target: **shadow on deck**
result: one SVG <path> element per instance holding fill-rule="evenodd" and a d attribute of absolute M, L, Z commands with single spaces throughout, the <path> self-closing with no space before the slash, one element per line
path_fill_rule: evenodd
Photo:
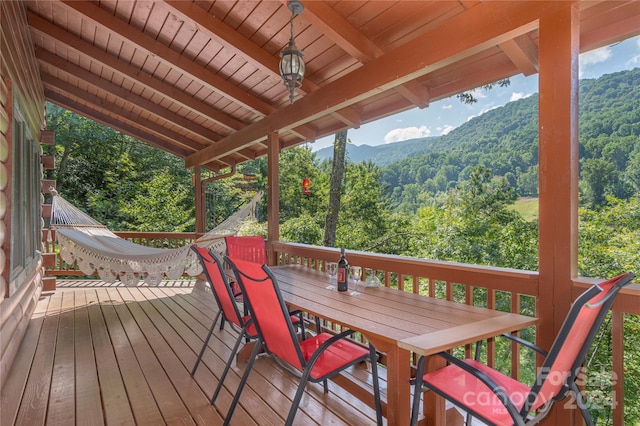
<path fill-rule="evenodd" d="M 168 282 L 159 287 L 127 287 L 96 281 L 58 280 L 58 290 L 41 296 L 9 375 L 2 380 L 0 425 L 145 424 L 222 424 L 245 364 L 235 364 L 214 407 L 209 401 L 237 335 L 229 326 L 215 332 L 195 377 L 189 374 L 216 311 L 212 295 L 192 281 Z M 264 356 L 257 360 L 231 424 L 244 425 L 282 425 L 299 381 L 269 357 Z M 375 411 L 332 382 L 329 394 L 324 394 L 320 384 L 309 384 L 294 423 L 302 425 L 375 425 Z M 348 372 L 352 379 L 366 382 L 368 374 L 361 366 Z M 384 397 L 387 383 L 381 382 Z"/>

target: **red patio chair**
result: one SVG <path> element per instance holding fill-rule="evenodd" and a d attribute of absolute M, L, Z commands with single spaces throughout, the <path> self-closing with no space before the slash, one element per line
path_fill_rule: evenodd
<path fill-rule="evenodd" d="M 261 264 L 267 264 L 265 241 L 262 236 L 226 236 L 225 241 L 227 249 L 227 254 L 230 258 L 243 260 Z"/>
<path fill-rule="evenodd" d="M 297 338 L 276 280 L 268 266 L 235 259 L 225 259 L 235 274 L 255 323 L 258 335 L 258 341 L 251 355 L 241 381 L 225 419 L 224 425 L 229 424 L 232 416 L 261 345 L 267 353 L 286 363 L 291 368 L 301 373 L 300 381 L 285 423 L 291 425 L 294 419 L 307 382 L 317 383 L 323 382 L 324 391 L 328 392 L 328 379 L 349 367 L 366 360 L 370 361 L 373 376 L 374 398 L 378 425 L 382 425 L 382 415 L 377 367 L 377 354 L 374 347 L 370 344 L 368 350 L 345 339 L 355 332 L 350 329 L 336 335 L 320 333 L 300 342 Z"/>
<path fill-rule="evenodd" d="M 240 332 L 232 350 L 211 400 L 213 405 L 219 393 L 243 338 L 248 342 L 259 337 L 250 315 L 242 315 L 234 299 L 234 295 L 223 270 L 222 262 L 215 253 L 193 244 L 192 248 L 198 257 L 219 309 L 215 317 L 190 375 L 195 374 L 216 325 L 218 318 L 222 316 L 221 330 L 225 320 L 230 323 Z M 300 312 L 294 312 L 289 319 L 296 324 L 303 324 Z M 302 332 L 304 336 L 304 327 Z"/>
<path fill-rule="evenodd" d="M 420 398 L 423 391 L 432 390 L 470 414 L 467 418 L 467 425 L 473 416 L 490 425 L 516 425 L 535 424 L 545 416 L 554 402 L 572 393 L 587 425 L 594 425 L 576 382 L 576 378 L 582 371 L 586 355 L 599 329 L 619 290 L 630 282 L 636 276 L 629 272 L 593 286 L 575 300 L 553 344 L 548 352 L 521 338 L 508 334 L 504 336 L 537 352 L 546 358 L 539 371 L 534 385 L 530 387 L 473 359 L 460 360 L 445 352 L 437 354 L 447 360 L 449 366 L 423 375 L 426 357 L 421 357 L 417 366 L 411 424 L 417 424 Z"/>
<path fill-rule="evenodd" d="M 239 259 L 254 262 L 260 264 L 267 264 L 265 239 L 261 236 L 225 236 L 225 242 L 228 256 L 233 259 Z M 237 301 L 242 302 L 242 294 L 236 282 L 230 282 Z"/>

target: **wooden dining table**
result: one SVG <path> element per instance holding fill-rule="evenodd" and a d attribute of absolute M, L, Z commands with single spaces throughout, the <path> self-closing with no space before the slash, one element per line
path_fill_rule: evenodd
<path fill-rule="evenodd" d="M 380 352 L 386 354 L 387 374 L 387 399 L 385 413 L 388 425 L 408 425 L 410 421 L 411 393 L 410 378 L 412 373 L 411 362 L 410 339 L 415 338 L 421 354 L 431 354 L 450 349 L 508 332 L 519 330 L 537 323 L 536 318 L 514 314 L 433 298 L 380 286 L 369 288 L 361 281 L 356 294 L 351 288 L 345 292 L 337 292 L 336 285 L 326 273 L 299 265 L 271 266 L 285 303 L 291 307 L 359 332 Z M 442 408 L 429 410 L 428 424 L 441 424 L 439 417 L 444 414 L 444 403 L 439 397 L 433 404 L 439 404 Z"/>

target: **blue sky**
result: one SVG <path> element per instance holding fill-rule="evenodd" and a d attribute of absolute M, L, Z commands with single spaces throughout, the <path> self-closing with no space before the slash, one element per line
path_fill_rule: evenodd
<path fill-rule="evenodd" d="M 349 129 L 348 137 L 354 145 L 377 145 L 422 137 L 443 135 L 472 118 L 510 102 L 532 95 L 538 91 L 538 75 L 525 77 L 520 74 L 510 79 L 511 84 L 504 88 L 496 87 L 488 91 L 476 90 L 472 91 L 478 102 L 471 105 L 464 104 L 455 97 L 447 98 L 433 103 L 427 108 L 421 110 L 417 108 L 363 125 L 358 129 Z M 580 56 L 580 78 L 597 78 L 604 74 L 640 67 L 640 36 L 622 42 L 585 53 Z M 330 146 L 334 140 L 332 136 L 320 139 L 310 145 L 313 151 Z"/>

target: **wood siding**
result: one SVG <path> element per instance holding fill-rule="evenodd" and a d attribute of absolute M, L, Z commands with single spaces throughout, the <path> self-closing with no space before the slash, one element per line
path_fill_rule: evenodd
<path fill-rule="evenodd" d="M 40 131 L 43 125 L 45 104 L 43 88 L 26 19 L 26 9 L 23 2 L 0 2 L 1 31 L 0 38 L 1 55 L 0 84 L 0 245 L 2 249 L 0 253 L 0 377 L 5 377 L 11 366 L 39 297 L 42 281 L 43 270 L 41 261 L 34 262 L 31 267 L 19 274 L 14 284 L 10 282 L 11 213 L 12 167 L 12 130 L 14 113 L 13 109 L 17 104 L 24 117 L 27 132 L 32 139 L 38 140 Z M 17 289 L 12 294 L 8 291 L 11 283 Z"/>

